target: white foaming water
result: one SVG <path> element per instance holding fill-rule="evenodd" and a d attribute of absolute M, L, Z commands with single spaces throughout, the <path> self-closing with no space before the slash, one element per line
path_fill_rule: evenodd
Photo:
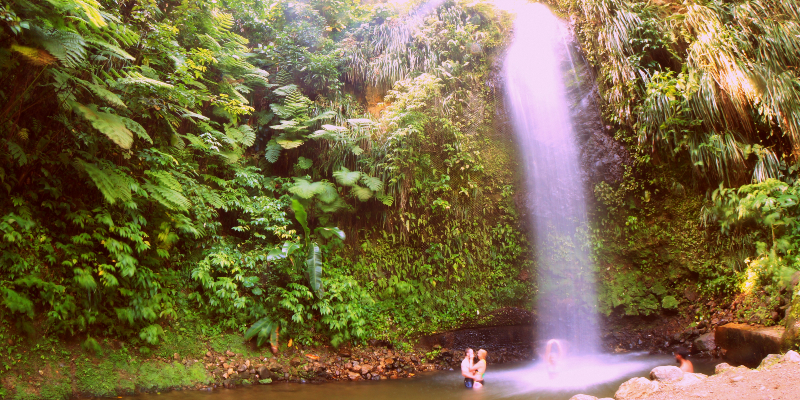
<path fill-rule="evenodd" d="M 643 374 L 655 366 L 665 364 L 665 360 L 661 358 L 647 357 L 637 354 L 623 356 L 617 355 L 599 355 L 567 357 L 560 362 L 554 375 L 543 362 L 539 362 L 519 368 L 503 371 L 493 371 L 491 375 L 491 385 L 503 385 L 504 397 L 514 397 L 531 392 L 569 392 L 576 393 L 582 390 L 592 389 L 609 382 L 619 382 L 637 374 Z"/>
<path fill-rule="evenodd" d="M 536 271 L 539 280 L 536 300 L 538 342 L 542 344 L 549 339 L 558 339 L 569 348 L 569 353 L 591 354 L 597 352 L 599 339 L 597 326 L 594 269 L 589 256 L 589 243 L 586 237 L 587 221 L 584 189 L 579 164 L 579 152 L 570 116 L 564 77 L 573 69 L 568 49 L 565 45 L 565 26 L 544 5 L 498 0 L 498 7 L 509 9 L 517 15 L 514 27 L 514 38 L 508 50 L 503 69 L 507 105 L 523 162 L 528 195 L 526 201 L 535 237 Z"/>

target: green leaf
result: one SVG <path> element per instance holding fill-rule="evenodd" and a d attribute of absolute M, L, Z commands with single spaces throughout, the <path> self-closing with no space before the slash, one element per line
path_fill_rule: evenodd
<path fill-rule="evenodd" d="M 84 106 L 78 103 L 74 103 L 74 107 L 75 111 L 91 123 L 93 127 L 105 135 L 123 149 L 130 149 L 133 142 L 133 134 L 126 126 L 124 121 L 121 117 L 114 114 L 98 111 L 95 105 Z"/>
<path fill-rule="evenodd" d="M 315 242 L 309 248 L 308 258 L 306 260 L 307 273 L 309 278 L 309 285 L 319 298 L 323 294 L 322 275 L 322 268 L 321 253 L 319 247 Z"/>
<path fill-rule="evenodd" d="M 370 190 L 377 192 L 377 191 L 381 191 L 383 188 L 383 183 L 380 179 L 373 177 L 371 177 L 366 175 L 362 175 L 361 182 L 365 184 Z"/>
<path fill-rule="evenodd" d="M 292 193 L 304 199 L 311 199 L 315 195 L 323 192 L 324 188 L 324 184 L 320 182 L 309 182 L 308 180 L 300 178 L 295 178 L 295 184 L 291 187 L 288 190 Z"/>
<path fill-rule="evenodd" d="M 2 304 L 11 311 L 25 314 L 32 318 L 34 314 L 33 302 L 23 295 L 11 289 L 0 287 L 0 294 L 2 294 Z"/>
<path fill-rule="evenodd" d="M 305 240 L 308 241 L 310 234 L 310 230 L 307 223 L 307 214 L 304 206 L 296 199 L 292 199 L 291 207 L 294 211 L 295 217 L 302 227 L 305 233 Z"/>
<path fill-rule="evenodd" d="M 281 147 L 285 149 L 291 149 L 296 148 L 300 146 L 305 142 L 301 140 L 277 139 L 276 142 Z"/>
<path fill-rule="evenodd" d="M 313 165 L 312 160 L 309 159 L 302 156 L 298 158 L 297 167 L 303 170 L 310 168 Z"/>
<path fill-rule="evenodd" d="M 339 184 L 346 186 L 351 186 L 355 185 L 358 181 L 361 175 L 360 171 L 351 171 L 343 166 L 339 171 L 336 171 L 332 174 Z"/>
<path fill-rule="evenodd" d="M 664 296 L 662 300 L 662 307 L 666 309 L 673 309 L 677 308 L 678 304 L 679 304 L 675 297 L 671 296 Z"/>
<path fill-rule="evenodd" d="M 277 140 L 273 139 L 268 142 L 266 147 L 265 156 L 268 162 L 272 163 L 276 162 L 279 158 L 282 148 L 276 141 Z"/>
<path fill-rule="evenodd" d="M 315 232 L 321 235 L 323 238 L 328 239 L 335 237 L 341 240 L 345 240 L 345 232 L 340 229 L 336 227 L 320 227 L 315 229 Z"/>
<path fill-rule="evenodd" d="M 77 160 L 76 163 L 81 169 L 83 169 L 92 180 L 108 202 L 113 205 L 118 199 L 124 202 L 130 201 L 132 198 L 130 187 L 125 179 L 114 171 L 110 169 L 100 169 L 94 164 L 88 163 L 82 160 Z"/>
<path fill-rule="evenodd" d="M 373 193 L 370 189 L 362 187 L 355 185 L 352 189 L 352 193 L 361 201 L 363 202 L 368 200 L 372 197 Z"/>

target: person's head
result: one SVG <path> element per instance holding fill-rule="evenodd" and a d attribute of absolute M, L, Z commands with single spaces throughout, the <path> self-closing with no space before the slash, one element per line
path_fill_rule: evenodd
<path fill-rule="evenodd" d="M 484 360 L 485 360 L 487 355 L 487 351 L 483 349 L 480 349 L 477 353 L 479 359 Z"/>
<path fill-rule="evenodd" d="M 674 353 L 676 360 L 676 361 L 680 362 L 687 359 L 689 357 L 689 353 L 687 349 L 680 347 L 682 348 L 677 348 Z"/>
<path fill-rule="evenodd" d="M 470 359 L 474 358 L 474 353 L 473 349 L 469 348 L 468 347 L 465 351 L 465 358 L 470 358 Z"/>

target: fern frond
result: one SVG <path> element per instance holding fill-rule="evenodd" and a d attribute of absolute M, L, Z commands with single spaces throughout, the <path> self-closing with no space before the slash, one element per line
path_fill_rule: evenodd
<path fill-rule="evenodd" d="M 269 141 L 266 147 L 265 153 L 265 157 L 268 162 L 272 163 L 276 162 L 279 158 L 282 148 L 275 139 Z"/>
<path fill-rule="evenodd" d="M 22 55 L 27 61 L 36 66 L 43 66 L 55 63 L 57 61 L 56 58 L 51 55 L 46 51 L 42 49 L 38 49 L 24 46 L 16 45 L 12 45 L 11 50 L 16 52 Z"/>
<path fill-rule="evenodd" d="M 121 117 L 122 120 L 126 127 L 133 132 L 140 138 L 152 144 L 153 142 L 152 138 L 148 135 L 145 129 L 137 122 L 129 118 Z"/>
<path fill-rule="evenodd" d="M 134 62 L 135 58 L 127 52 L 119 47 L 99 38 L 89 37 L 85 39 L 87 43 L 93 44 L 97 47 L 104 50 L 109 54 L 114 56 L 120 59 Z"/>
<path fill-rule="evenodd" d="M 362 174 L 361 181 L 371 190 L 377 192 L 383 190 L 383 182 L 378 178 L 367 176 L 366 174 Z"/>
<path fill-rule="evenodd" d="M 146 77 L 140 73 L 136 72 L 129 72 L 125 78 L 118 80 L 119 83 L 124 85 L 145 86 L 157 87 L 166 88 L 173 88 L 174 86 L 170 84 L 157 80 Z"/>
<path fill-rule="evenodd" d="M 359 185 L 354 185 L 352 188 L 352 192 L 359 200 L 363 202 L 368 200 L 372 197 L 373 193 L 370 189 L 358 186 Z"/>
<path fill-rule="evenodd" d="M 358 171 L 351 171 L 343 166 L 340 170 L 334 172 L 333 175 L 339 184 L 346 186 L 352 186 L 356 184 L 361 176 L 361 173 Z"/>
<path fill-rule="evenodd" d="M 76 165 L 86 173 L 90 177 L 102 194 L 108 203 L 113 204 L 118 200 L 125 202 L 130 201 L 132 197 L 130 187 L 127 181 L 120 175 L 111 169 L 102 169 L 94 164 L 86 162 L 82 160 L 77 160 Z"/>
<path fill-rule="evenodd" d="M 119 108 L 127 108 L 126 104 L 122 100 L 118 95 L 112 92 L 105 87 L 80 79 L 76 77 L 72 77 L 72 79 L 79 83 L 82 86 L 107 102 L 112 105 Z"/>
<path fill-rule="evenodd" d="M 245 124 L 239 126 L 238 130 L 242 133 L 242 137 L 240 143 L 246 148 L 251 146 L 254 144 L 256 137 L 255 132 L 251 126 Z"/>
<path fill-rule="evenodd" d="M 130 149 L 133 142 L 133 134 L 126 126 L 124 120 L 119 116 L 114 114 L 98 111 L 96 105 L 85 106 L 79 103 L 74 103 L 74 110 L 90 122 L 93 127 L 105 135 L 123 149 Z"/>

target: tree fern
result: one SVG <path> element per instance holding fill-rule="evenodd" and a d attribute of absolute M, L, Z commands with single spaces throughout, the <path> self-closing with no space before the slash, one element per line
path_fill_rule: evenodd
<path fill-rule="evenodd" d="M 123 119 L 115 114 L 99 111 L 95 105 L 84 106 L 78 103 L 74 103 L 74 110 L 92 124 L 93 127 L 105 135 L 123 149 L 130 149 L 133 142 L 133 133 L 127 128 Z"/>
<path fill-rule="evenodd" d="M 333 175 L 339 184 L 346 186 L 352 186 L 356 184 L 361 176 L 361 173 L 358 171 L 351 171 L 343 166 L 340 170 L 334 172 Z"/>
<path fill-rule="evenodd" d="M 276 162 L 279 158 L 282 148 L 282 147 L 275 139 L 271 139 L 268 143 L 265 150 L 265 157 L 268 162 L 272 163 Z"/>
<path fill-rule="evenodd" d="M 76 160 L 76 165 L 80 167 L 90 177 L 102 194 L 108 203 L 113 204 L 120 200 L 124 202 L 130 201 L 132 197 L 130 186 L 126 180 L 112 169 L 108 168 L 101 169 L 97 165 L 80 160 Z"/>

